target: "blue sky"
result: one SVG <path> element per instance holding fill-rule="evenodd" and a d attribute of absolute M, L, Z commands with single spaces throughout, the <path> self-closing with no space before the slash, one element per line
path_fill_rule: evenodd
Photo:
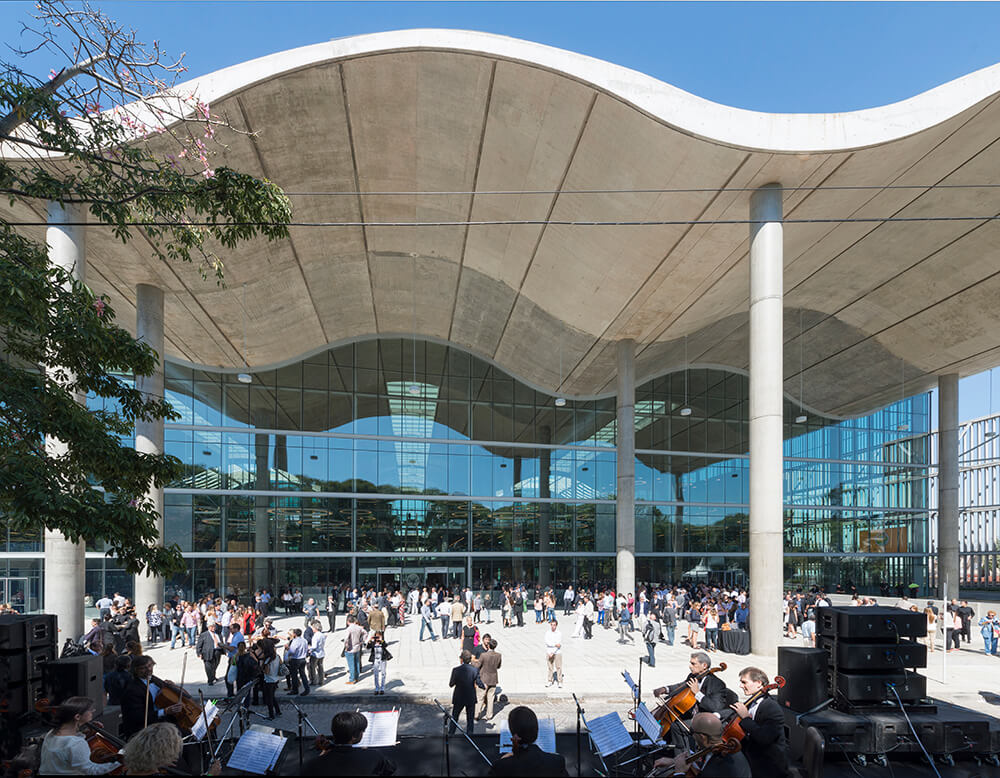
<path fill-rule="evenodd" d="M 273 52 L 343 36 L 413 27 L 442 27 L 478 30 L 513 36 L 579 52 L 639 70 L 705 98 L 737 107 L 774 112 L 826 112 L 856 110 L 898 101 L 1000 61 L 1000 3 L 809 3 L 403 2 L 255 2 L 95 1 L 96 5 L 117 20 L 138 30 L 143 41 L 156 40 L 170 54 L 186 53 L 185 62 L 193 76 Z M 972 418 L 1000 410 L 1000 373 L 995 373 L 991 393 L 989 373 L 964 380 L 961 389 L 961 419 Z M 0 4 L 0 44 L 17 45 L 20 22 L 28 19 L 34 2 L 11 0 Z M 31 64 L 39 76 L 65 63 L 38 61 Z"/>

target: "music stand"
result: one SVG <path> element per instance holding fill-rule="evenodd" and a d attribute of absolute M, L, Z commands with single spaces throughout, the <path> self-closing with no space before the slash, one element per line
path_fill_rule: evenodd
<path fill-rule="evenodd" d="M 467 740 L 486 762 L 492 768 L 493 762 L 482 752 L 465 730 L 435 698 L 433 702 L 444 715 L 443 724 L 444 755 L 446 766 L 445 775 L 450 776 L 449 725 L 454 724 L 456 729 Z"/>
<path fill-rule="evenodd" d="M 617 712 L 613 712 L 589 721 L 583 716 L 583 722 L 587 727 L 592 745 L 605 771 L 609 771 L 604 757 L 619 753 L 633 744 L 633 740 Z M 616 758 L 616 769 L 619 763 Z"/>

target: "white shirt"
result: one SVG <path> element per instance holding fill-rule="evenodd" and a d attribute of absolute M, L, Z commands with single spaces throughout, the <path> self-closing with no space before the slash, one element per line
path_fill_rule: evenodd
<path fill-rule="evenodd" d="M 309 649 L 309 645 L 302 636 L 298 636 L 289 642 L 286 652 L 286 659 L 303 659 L 307 656 Z"/>
<path fill-rule="evenodd" d="M 318 631 L 313 633 L 312 642 L 310 648 L 310 654 L 314 657 L 321 658 L 325 657 L 325 646 L 326 634 Z"/>
<path fill-rule="evenodd" d="M 105 595 L 105 596 L 98 600 L 95 606 L 99 609 L 108 609 L 114 604 L 113 600 Z"/>
<path fill-rule="evenodd" d="M 60 774 L 65 775 L 78 775 L 82 774 L 97 775 L 109 773 L 121 765 L 117 762 L 101 764 L 91 761 L 89 745 L 82 735 L 55 735 L 53 730 L 44 737 L 40 752 L 40 775 Z"/>
<path fill-rule="evenodd" d="M 545 635 L 545 643 L 548 655 L 555 655 L 561 653 L 561 646 L 562 638 L 560 630 L 550 630 Z"/>

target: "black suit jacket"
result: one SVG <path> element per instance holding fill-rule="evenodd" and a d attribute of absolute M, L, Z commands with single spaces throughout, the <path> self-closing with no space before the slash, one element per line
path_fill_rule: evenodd
<path fill-rule="evenodd" d="M 156 706 L 151 695 L 147 698 L 147 687 L 145 682 L 133 677 L 125 688 L 121 701 L 122 715 L 120 730 L 122 737 L 126 739 L 143 728 L 146 723 L 150 724 L 165 721 L 173 721 L 169 716 L 159 717 L 159 710 Z"/>
<path fill-rule="evenodd" d="M 487 775 L 496 776 L 568 776 L 564 757 L 557 754 L 549 754 L 541 750 L 535 743 L 520 747 L 516 753 L 508 757 L 501 758 L 494 763 Z"/>
<path fill-rule="evenodd" d="M 726 686 L 722 680 L 713 674 L 706 677 L 700 681 L 700 691 L 705 695 L 697 704 L 697 712 L 720 712 L 729 710 L 729 705 L 736 700 L 735 696 Z M 672 695 L 688 682 L 694 675 L 690 673 L 685 681 L 679 684 L 675 684 L 668 687 L 668 693 Z"/>
<path fill-rule="evenodd" d="M 216 648 L 212 637 L 212 633 L 207 630 L 200 634 L 196 642 L 196 654 L 204 661 L 208 662 L 212 661 L 225 650 L 225 640 L 219 635 L 219 654 L 216 653 Z"/>
<path fill-rule="evenodd" d="M 478 669 L 469 664 L 462 664 L 452 669 L 449 686 L 454 687 L 452 701 L 453 705 L 474 705 L 477 701 L 476 686 L 486 688 L 480 677 Z"/>
<path fill-rule="evenodd" d="M 747 735 L 742 742 L 742 750 L 750 765 L 752 774 L 766 776 L 770 778 L 785 778 L 789 772 L 787 745 L 784 730 L 784 717 L 780 706 L 772 697 L 766 696 L 761 702 L 754 718 L 742 718 L 739 725 Z"/>
<path fill-rule="evenodd" d="M 713 755 L 699 775 L 700 778 L 768 778 L 767 774 L 760 774 L 751 771 L 748 761 L 741 751 L 733 754 Z"/>
<path fill-rule="evenodd" d="M 304 763 L 301 774 L 308 776 L 389 776 L 395 774 L 396 764 L 380 755 L 380 751 L 376 749 L 364 749 L 347 746 L 335 746 L 324 755 L 317 756 Z"/>

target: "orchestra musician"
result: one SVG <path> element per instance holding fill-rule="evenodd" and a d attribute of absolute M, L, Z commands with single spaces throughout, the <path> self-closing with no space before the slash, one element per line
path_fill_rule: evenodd
<path fill-rule="evenodd" d="M 344 711 L 334 715 L 331 722 L 331 730 L 332 740 L 323 737 L 317 738 L 317 747 L 322 752 L 305 763 L 302 769 L 302 774 L 308 776 L 392 776 L 396 770 L 395 763 L 378 755 L 378 750 L 361 749 L 352 747 L 361 741 L 368 724 L 367 718 L 359 712 Z"/>
<path fill-rule="evenodd" d="M 766 774 L 752 773 L 746 758 L 740 751 L 734 753 L 710 753 L 703 757 L 700 764 L 694 763 L 696 774 L 701 778 L 751 778 L 755 775 L 759 778 L 769 778 Z M 691 719 L 690 730 L 694 740 L 694 750 L 701 750 L 709 746 L 722 745 L 723 724 L 715 714 L 702 712 L 697 714 Z M 693 763 L 688 761 L 688 754 L 682 754 L 676 757 L 659 758 L 654 764 L 654 775 L 670 776 L 675 775 L 687 775 Z"/>
<path fill-rule="evenodd" d="M 179 761 L 183 748 L 182 736 L 176 726 L 169 723 L 155 723 L 143 729 L 133 736 L 124 747 L 122 758 L 127 775 L 154 775 L 168 771 Z M 220 761 L 214 761 L 206 774 L 211 776 L 220 775 L 222 768 Z"/>
<path fill-rule="evenodd" d="M 735 694 L 727 688 L 725 682 L 714 673 L 698 678 L 711 668 L 711 659 L 707 653 L 699 651 L 691 653 L 689 663 L 689 673 L 684 681 L 665 687 L 654 689 L 653 695 L 670 697 L 686 685 L 694 694 L 697 701 L 696 706 L 683 717 L 684 724 L 698 712 L 718 713 L 728 712 L 728 707 L 735 699 Z M 690 745 L 684 727 L 675 724 L 670 731 L 671 743 L 678 747 L 686 747 Z"/>
<path fill-rule="evenodd" d="M 558 754 L 550 754 L 541 750 L 535 743 L 538 733 L 538 720 L 536 715 L 531 709 L 524 706 L 518 706 L 511 711 L 508 717 L 508 725 L 511 733 L 512 751 L 494 763 L 486 775 L 495 776 L 568 776 L 565 758 Z"/>
<path fill-rule="evenodd" d="M 121 736 L 127 739 L 144 728 L 147 724 L 171 720 L 171 716 L 182 711 L 183 707 L 179 702 L 164 708 L 158 708 L 155 701 L 160 691 L 160 687 L 153 678 L 153 668 L 155 663 L 151 657 L 144 655 L 133 657 L 130 669 L 132 677 L 122 696 L 122 709 Z"/>
<path fill-rule="evenodd" d="M 80 727 L 90 722 L 94 717 L 95 703 L 91 698 L 78 696 L 68 698 L 54 710 L 55 728 L 45 735 L 41 745 L 39 775 L 96 775 L 105 774 L 120 767 L 119 762 L 98 763 L 91 761 L 91 747 L 80 732 Z"/>
<path fill-rule="evenodd" d="M 730 706 L 740 720 L 740 727 L 746 734 L 741 744 L 754 776 L 761 775 L 770 778 L 786 778 L 789 774 L 789 764 L 784 726 L 784 716 L 777 701 L 766 693 L 747 707 L 741 701 Z M 748 667 L 740 671 L 739 680 L 741 689 L 748 698 L 756 694 L 769 683 L 768 677 L 760 668 Z"/>

